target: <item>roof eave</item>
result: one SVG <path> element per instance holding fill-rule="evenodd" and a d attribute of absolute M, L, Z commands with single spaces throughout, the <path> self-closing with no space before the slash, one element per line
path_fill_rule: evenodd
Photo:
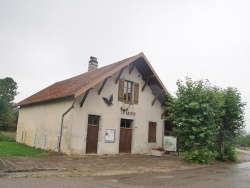
<path fill-rule="evenodd" d="M 69 94 L 67 95 L 56 97 L 51 98 L 42 100 L 36 101 L 25 103 L 26 102 L 22 103 L 22 101 L 16 104 L 15 106 L 24 106 L 31 105 L 39 103 L 42 103 L 50 101 L 55 100 L 66 98 L 72 97 L 73 98 L 74 98 L 74 94 Z"/>

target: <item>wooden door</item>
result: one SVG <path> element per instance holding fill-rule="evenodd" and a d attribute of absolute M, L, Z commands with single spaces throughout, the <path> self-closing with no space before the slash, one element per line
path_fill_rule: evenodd
<path fill-rule="evenodd" d="M 120 130 L 120 135 L 119 150 L 120 153 L 131 153 L 132 136 L 132 128 L 125 128 L 121 127 Z"/>
<path fill-rule="evenodd" d="M 88 125 L 87 136 L 86 149 L 86 153 L 97 153 L 98 139 L 99 126 L 97 125 L 90 124 Z"/>

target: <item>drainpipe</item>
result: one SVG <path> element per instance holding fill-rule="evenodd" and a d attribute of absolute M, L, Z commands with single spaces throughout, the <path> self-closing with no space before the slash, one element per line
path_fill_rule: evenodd
<path fill-rule="evenodd" d="M 62 115 L 61 121 L 61 125 L 59 139 L 58 148 L 58 152 L 60 152 L 61 148 L 62 133 L 63 127 L 64 117 L 70 110 L 74 108 L 74 104 L 76 100 L 77 99 L 75 99 L 72 104 L 70 108 L 65 111 Z"/>

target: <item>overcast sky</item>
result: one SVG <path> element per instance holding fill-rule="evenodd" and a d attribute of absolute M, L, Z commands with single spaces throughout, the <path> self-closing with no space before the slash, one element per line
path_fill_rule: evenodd
<path fill-rule="evenodd" d="M 241 92 L 243 100 L 248 103 L 246 107 L 246 118 L 247 130 L 250 130 L 250 86 L 249 82 L 250 70 L 249 66 L 250 58 L 250 0 L 244 0 L 171 0 L 143 0 L 139 1 L 135 0 L 118 1 L 110 0 L 100 1 L 67 0 L 0 0 L 0 78 L 11 77 L 18 83 L 18 89 L 20 93 L 15 100 L 17 102 L 58 81 L 86 72 L 90 55 L 98 58 L 99 67 L 106 65 L 143 52 L 146 56 L 170 93 L 174 93 L 177 88 L 175 82 L 179 79 L 184 81 L 187 75 L 194 80 L 207 79 L 214 85 L 224 88 L 229 86 L 237 88 Z"/>

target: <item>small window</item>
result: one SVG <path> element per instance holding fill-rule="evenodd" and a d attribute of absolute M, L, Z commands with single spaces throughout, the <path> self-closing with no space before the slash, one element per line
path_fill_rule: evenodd
<path fill-rule="evenodd" d="M 157 126 L 156 122 L 149 122 L 148 137 L 148 142 L 151 143 L 155 143 L 156 141 L 156 124 Z"/>
<path fill-rule="evenodd" d="M 134 104 L 138 104 L 139 98 L 139 83 L 128 81 L 121 78 L 119 79 L 118 96 L 118 101 L 126 103 Z"/>
<path fill-rule="evenodd" d="M 95 125 L 99 125 L 99 120 L 100 116 L 93 115 L 89 115 L 88 118 L 88 124 Z"/>
<path fill-rule="evenodd" d="M 132 102 L 132 95 L 133 91 L 132 90 L 133 82 L 132 82 L 125 80 L 124 83 L 124 101 L 127 102 Z"/>
<path fill-rule="evenodd" d="M 126 119 L 121 119 L 120 127 L 123 128 L 132 128 L 132 120 Z"/>

